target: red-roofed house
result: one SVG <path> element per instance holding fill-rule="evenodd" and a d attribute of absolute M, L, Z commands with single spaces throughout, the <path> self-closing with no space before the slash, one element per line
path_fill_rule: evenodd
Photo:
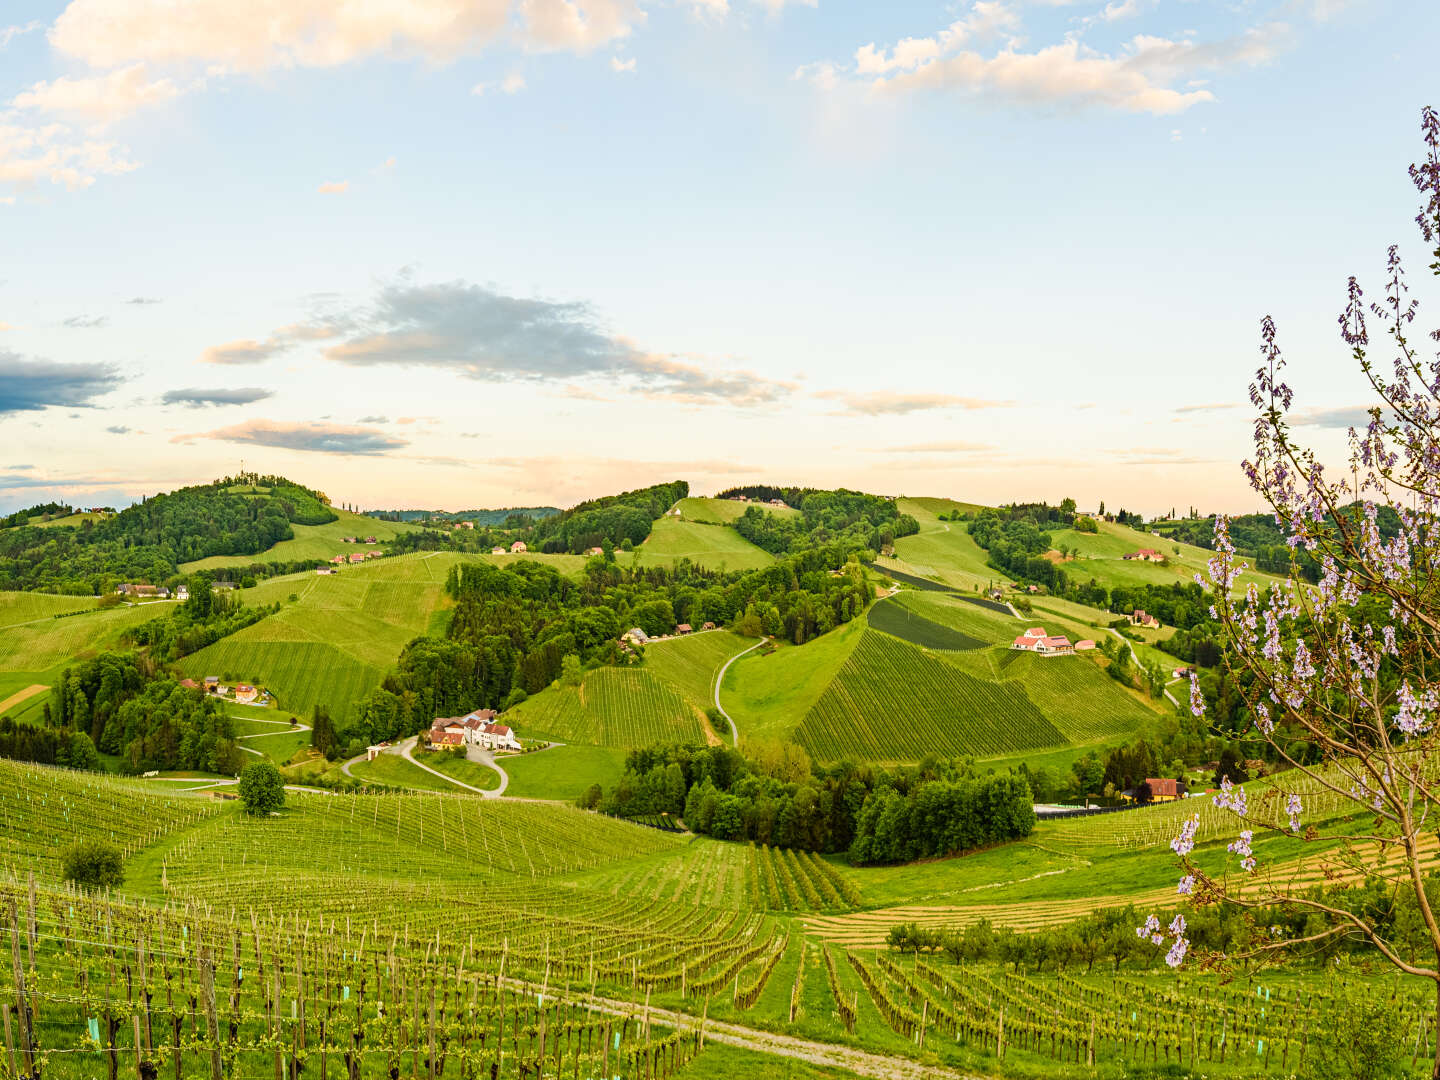
<path fill-rule="evenodd" d="M 355 553 L 348 556 L 348 561 L 352 564 L 364 563 L 366 556 L 362 553 Z"/>
<path fill-rule="evenodd" d="M 1154 562 L 1158 563 L 1164 561 L 1165 557 L 1163 554 L 1153 549 L 1140 549 L 1135 552 L 1126 554 L 1121 557 L 1125 560 L 1133 560 Z"/>
<path fill-rule="evenodd" d="M 1159 620 L 1142 609 L 1135 609 L 1129 619 L 1131 624 L 1153 629 L 1159 628 L 1161 624 Z"/>
<path fill-rule="evenodd" d="M 1177 781 L 1169 778 L 1148 778 L 1144 783 L 1150 787 L 1152 801 L 1157 802 L 1176 801 L 1180 796 Z"/>
<path fill-rule="evenodd" d="M 452 732 L 436 728 L 432 728 L 427 734 L 426 738 L 431 748 L 440 749 L 447 749 L 463 747 L 466 743 L 463 733 Z"/>
<path fill-rule="evenodd" d="M 235 687 L 234 698 L 237 703 L 247 704 L 255 701 L 258 696 L 258 689 L 252 685 L 240 683 Z"/>
<path fill-rule="evenodd" d="M 682 623 L 676 625 L 676 633 L 679 635 L 686 635 L 692 633 L 692 628 L 690 624 L 686 623 Z"/>
<path fill-rule="evenodd" d="M 1012 649 L 1033 652 L 1040 655 L 1056 655 L 1073 653 L 1075 648 L 1066 636 L 1051 636 L 1046 634 L 1043 628 L 1030 628 L 1023 635 L 1014 639 L 1011 646 Z"/>
<path fill-rule="evenodd" d="M 518 540 L 511 544 L 510 549 L 511 553 L 524 553 L 528 551 L 526 543 Z"/>

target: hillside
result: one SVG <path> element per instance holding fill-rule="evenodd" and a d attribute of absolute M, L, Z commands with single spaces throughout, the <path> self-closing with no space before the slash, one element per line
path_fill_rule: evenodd
<path fill-rule="evenodd" d="M 243 566 L 256 562 L 297 562 L 303 560 L 318 560 L 327 561 L 336 555 L 347 555 L 368 549 L 362 544 L 346 544 L 341 541 L 346 537 L 355 537 L 361 540 L 372 535 L 381 544 L 417 527 L 404 522 L 392 522 L 332 508 L 336 520 L 320 525 L 292 525 L 293 538 L 280 541 L 255 556 L 228 555 L 214 556 L 181 564 L 180 569 L 185 573 Z"/>
<path fill-rule="evenodd" d="M 684 558 L 709 569 L 737 571 L 759 569 L 772 564 L 774 557 L 747 541 L 732 529 L 721 525 L 703 524 L 682 518 L 664 517 L 655 522 L 650 536 L 634 550 L 634 565 L 667 565 Z"/>

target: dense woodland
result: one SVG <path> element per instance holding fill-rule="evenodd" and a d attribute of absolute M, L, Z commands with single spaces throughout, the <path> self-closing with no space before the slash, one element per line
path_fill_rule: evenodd
<path fill-rule="evenodd" d="M 877 552 L 887 550 L 897 538 L 915 534 L 919 527 L 915 518 L 898 512 L 894 499 L 847 490 L 774 489 L 760 487 L 740 489 L 744 493 L 775 490 L 788 492 L 787 504 L 801 511 L 800 516 L 775 514 L 758 505 L 751 505 L 733 525 L 743 538 L 772 554 L 794 553 L 816 546 L 848 541 Z"/>
<path fill-rule="evenodd" d="M 668 814 L 682 818 L 691 830 L 725 840 L 749 840 L 759 844 L 822 852 L 845 852 L 852 864 L 891 863 L 968 851 L 997 841 L 1027 836 L 1035 825 L 1031 793 L 1024 777 L 1012 774 L 976 777 L 967 761 L 928 761 L 914 767 L 885 770 L 846 762 L 826 767 L 813 764 L 801 747 L 790 744 L 762 744 L 741 750 L 668 743 L 629 752 L 623 778 L 608 794 L 593 786 L 580 803 L 617 816 Z"/>
<path fill-rule="evenodd" d="M 44 528 L 32 524 L 0 529 L 0 590 L 37 590 L 76 595 L 103 595 L 125 580 L 163 584 L 177 578 L 180 563 L 211 556 L 259 554 L 294 535 L 292 524 L 322 524 L 336 519 L 323 495 L 280 478 L 246 475 L 157 495 L 97 521 L 86 520 L 77 528 Z M 27 519 L 43 507 L 20 511 Z"/>
<path fill-rule="evenodd" d="M 100 752 L 119 756 L 124 770 L 135 773 L 156 769 L 193 769 L 231 774 L 240 770 L 242 754 L 235 745 L 230 721 L 221 703 L 198 689 L 184 688 L 170 673 L 158 672 L 143 654 L 106 652 L 72 668 L 66 668 L 53 687 L 45 710 L 48 727 L 63 732 L 85 733 Z"/>

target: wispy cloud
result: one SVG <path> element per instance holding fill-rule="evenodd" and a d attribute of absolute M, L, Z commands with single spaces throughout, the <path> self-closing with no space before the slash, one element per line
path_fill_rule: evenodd
<path fill-rule="evenodd" d="M 6 48 L 16 37 L 43 29 L 44 24 L 38 20 L 33 20 L 25 24 L 0 27 L 0 49 Z"/>
<path fill-rule="evenodd" d="M 330 454 L 367 456 L 383 454 L 409 445 L 408 441 L 366 426 L 347 426 L 316 422 L 308 423 L 278 421 L 258 419 L 206 432 L 174 436 L 172 442 L 187 443 L 197 439 L 208 439 L 290 450 Z"/>
<path fill-rule="evenodd" d="M 91 405 L 96 399 L 117 389 L 124 381 L 114 366 L 100 362 L 65 364 L 41 360 L 28 360 L 16 353 L 0 349 L 0 415 L 56 407 L 81 407 Z"/>
<path fill-rule="evenodd" d="M 162 404 L 170 405 L 181 404 L 193 407 L 242 405 L 249 404 L 272 397 L 275 391 L 262 388 L 252 387 L 248 388 L 224 388 L 202 389 L 198 388 L 176 389 L 165 392 L 161 399 Z"/>
<path fill-rule="evenodd" d="M 1233 410 L 1240 407 L 1239 403 L 1227 402 L 1220 402 L 1216 403 L 1201 403 L 1179 406 L 1172 411 L 1178 415 L 1183 415 Z"/>
<path fill-rule="evenodd" d="M 620 73 L 635 73 L 637 68 L 637 62 L 635 58 L 626 59 L 622 60 L 619 56 L 612 56 L 610 60 L 610 65 L 613 72 Z"/>
<path fill-rule="evenodd" d="M 938 441 L 933 442 L 908 444 L 884 447 L 866 448 L 868 452 L 879 453 L 910 454 L 930 453 L 963 455 L 991 453 L 999 448 L 992 444 L 958 441 Z"/>
<path fill-rule="evenodd" d="M 135 63 L 100 75 L 56 78 L 52 81 L 40 81 L 15 96 L 11 103 L 14 108 L 71 117 L 91 125 L 105 124 L 127 117 L 141 109 L 172 100 L 182 93 L 182 88 L 169 78 L 151 79 L 145 64 Z"/>
<path fill-rule="evenodd" d="M 867 416 L 902 415 L 923 411 L 944 410 L 972 411 L 1012 407 L 1014 402 L 960 396 L 938 393 L 886 391 L 865 392 L 843 391 L 821 391 L 814 394 L 815 398 L 837 402 L 840 406 L 831 415 L 863 415 Z"/>
<path fill-rule="evenodd" d="M 122 425 L 112 425 L 105 428 L 108 433 L 119 435 L 124 435 L 129 433 L 133 430 L 130 427 Z"/>
<path fill-rule="evenodd" d="M 108 317 L 101 315 L 94 316 L 88 315 L 77 315 L 63 319 L 62 326 L 73 329 L 87 329 L 105 327 L 108 323 Z"/>
<path fill-rule="evenodd" d="M 1290 415 L 1290 422 L 1296 426 L 1309 426 L 1330 429 L 1367 428 L 1371 419 L 1368 407 L 1356 405 L 1347 407 L 1315 408 L 1299 410 Z"/>
<path fill-rule="evenodd" d="M 372 415 L 359 418 L 358 423 L 363 424 L 385 424 L 390 422 L 388 417 L 380 415 Z"/>
<path fill-rule="evenodd" d="M 248 339 L 244 339 L 206 348 L 202 354 L 202 362 L 221 365 L 235 365 L 256 364 L 282 354 L 291 347 L 291 342 L 274 339 L 263 343 Z"/>
<path fill-rule="evenodd" d="M 323 182 L 317 187 L 317 192 L 321 194 L 342 194 L 347 192 L 349 187 L 349 180 Z"/>
<path fill-rule="evenodd" d="M 142 296 L 135 296 L 123 302 L 128 305 L 139 306 L 155 305 L 163 302 L 161 298 L 157 298 Z"/>

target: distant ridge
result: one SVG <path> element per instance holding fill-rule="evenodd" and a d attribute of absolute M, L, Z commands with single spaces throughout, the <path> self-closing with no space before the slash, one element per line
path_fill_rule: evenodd
<path fill-rule="evenodd" d="M 554 516 L 562 512 L 557 507 L 518 507 L 511 508 L 465 510 L 454 512 L 435 510 L 377 510 L 363 511 L 364 515 L 384 520 L 414 522 L 431 520 L 449 522 L 468 520 L 480 525 L 495 526 L 503 524 L 509 516 L 520 515 L 538 520 Z"/>

